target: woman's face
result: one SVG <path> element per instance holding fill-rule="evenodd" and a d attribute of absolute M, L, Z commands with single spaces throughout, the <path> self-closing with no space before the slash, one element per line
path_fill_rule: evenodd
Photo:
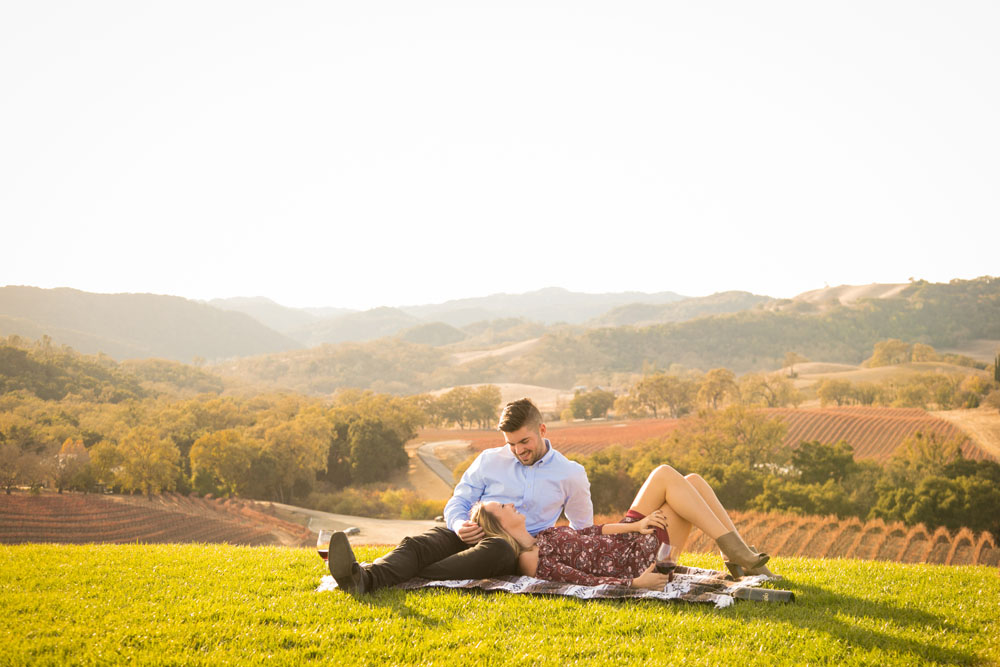
<path fill-rule="evenodd" d="M 525 525 L 525 519 L 524 515 L 518 512 L 512 503 L 499 503 L 495 501 L 491 501 L 484 504 L 483 509 L 496 518 L 500 524 L 507 532 L 511 532 L 517 529 L 523 529 Z"/>

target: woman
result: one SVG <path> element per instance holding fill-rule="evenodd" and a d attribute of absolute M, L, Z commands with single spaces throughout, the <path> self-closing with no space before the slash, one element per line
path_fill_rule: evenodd
<path fill-rule="evenodd" d="M 765 566 L 769 555 L 758 553 L 746 545 L 714 492 L 704 479 L 695 474 L 683 476 L 666 464 L 656 468 L 645 481 L 622 522 L 575 530 L 567 526 L 548 528 L 532 537 L 525 528 L 524 518 L 513 505 L 494 502 L 478 503 L 472 508 L 471 520 L 479 524 L 487 535 L 500 537 L 508 541 L 518 554 L 518 571 L 522 574 L 544 579 L 589 585 L 612 584 L 641 588 L 662 589 L 669 577 L 655 571 L 655 557 L 660 544 L 675 544 L 674 559 L 685 543 L 692 526 L 696 526 L 716 541 L 726 560 L 726 565 L 736 578 L 748 574 L 772 574 Z"/>

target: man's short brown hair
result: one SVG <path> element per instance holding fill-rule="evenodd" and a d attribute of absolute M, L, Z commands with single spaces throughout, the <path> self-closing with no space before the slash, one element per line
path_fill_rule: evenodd
<path fill-rule="evenodd" d="M 523 398 L 507 403 L 503 408 L 498 425 L 498 430 L 508 433 L 516 431 L 526 426 L 540 426 L 543 420 L 541 413 L 529 398 Z"/>

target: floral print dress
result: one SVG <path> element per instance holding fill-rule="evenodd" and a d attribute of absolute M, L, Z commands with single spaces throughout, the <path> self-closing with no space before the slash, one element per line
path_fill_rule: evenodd
<path fill-rule="evenodd" d="M 659 541 L 655 534 L 628 533 L 601 535 L 601 526 L 597 525 L 581 529 L 559 526 L 546 529 L 536 535 L 536 543 L 539 551 L 536 578 L 594 586 L 605 584 L 628 586 L 632 579 L 643 573 L 655 559 Z M 631 522 L 628 517 L 623 522 Z"/>

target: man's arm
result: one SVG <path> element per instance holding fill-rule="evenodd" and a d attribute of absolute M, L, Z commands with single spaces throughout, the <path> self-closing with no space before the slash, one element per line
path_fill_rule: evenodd
<path fill-rule="evenodd" d="M 590 484 L 584 468 L 577 463 L 578 469 L 567 481 L 568 492 L 564 510 L 565 515 L 570 522 L 570 526 L 575 529 L 584 528 L 593 525 L 593 509 L 590 491 Z"/>
<path fill-rule="evenodd" d="M 446 504 L 443 514 L 447 527 L 460 536 L 460 528 L 469 519 L 469 515 L 472 505 L 481 500 L 486 488 L 480 473 L 480 468 L 483 454 L 480 454 L 468 468 L 455 488 L 451 497 Z"/>

